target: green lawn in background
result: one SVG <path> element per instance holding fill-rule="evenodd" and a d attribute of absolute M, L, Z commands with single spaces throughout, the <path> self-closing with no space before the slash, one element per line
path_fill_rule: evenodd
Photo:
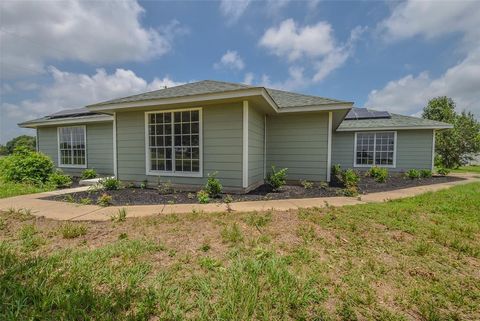
<path fill-rule="evenodd" d="M 0 213 L 0 320 L 11 320 L 305 320 L 480 320 L 480 183 L 471 183 L 446 190 L 394 201 L 337 208 L 331 207 L 283 212 L 219 213 L 161 214 L 143 218 L 129 218 L 125 221 L 69 223 L 33 218 L 28 209 Z"/>
<path fill-rule="evenodd" d="M 455 169 L 451 172 L 464 173 L 476 173 L 480 174 L 480 165 L 469 165 L 471 166 L 466 166 L 458 168 L 459 169 Z"/>
<path fill-rule="evenodd" d="M 39 187 L 30 184 L 10 183 L 4 182 L 0 177 L 0 198 L 4 198 L 9 197 L 20 195 L 49 191 L 56 189 L 49 186 Z"/>

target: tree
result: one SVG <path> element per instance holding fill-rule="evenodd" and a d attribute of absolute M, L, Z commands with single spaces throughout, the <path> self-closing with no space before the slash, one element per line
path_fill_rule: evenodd
<path fill-rule="evenodd" d="M 422 118 L 450 123 L 454 126 L 452 129 L 440 131 L 436 133 L 436 146 L 435 150 L 437 155 L 436 163 L 448 168 L 455 168 L 464 165 L 476 155 L 480 152 L 480 123 L 471 112 L 462 111 L 460 114 L 455 111 L 455 102 L 450 98 L 444 96 L 431 99 L 423 111 Z"/>
<path fill-rule="evenodd" d="M 32 136 L 25 135 L 21 135 L 21 136 L 16 137 L 11 140 L 7 142 L 5 146 L 8 154 L 12 154 L 16 147 L 24 146 L 34 151 L 35 151 L 36 147 L 36 138 Z"/>
<path fill-rule="evenodd" d="M 8 155 L 7 154 L 7 150 L 5 146 L 0 144 L 0 156 Z"/>

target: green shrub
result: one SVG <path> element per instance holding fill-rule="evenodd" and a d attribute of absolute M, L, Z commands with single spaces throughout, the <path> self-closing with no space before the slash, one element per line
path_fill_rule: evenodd
<path fill-rule="evenodd" d="M 342 178 L 342 182 L 347 188 L 352 187 L 357 187 L 360 178 L 357 172 L 352 169 L 348 169 L 343 171 L 342 172 L 341 176 Z"/>
<path fill-rule="evenodd" d="M 409 170 L 405 173 L 405 175 L 406 177 L 411 179 L 413 179 L 411 180 L 420 178 L 420 174 L 421 175 L 419 170 L 415 169 L 411 169 Z"/>
<path fill-rule="evenodd" d="M 95 170 L 93 169 L 86 169 L 82 172 L 81 177 L 83 179 L 92 179 L 97 177 L 97 174 Z"/>
<path fill-rule="evenodd" d="M 61 187 L 68 187 L 72 185 L 72 180 L 70 176 L 65 174 L 61 170 L 57 169 L 49 176 L 48 181 L 49 183 L 58 188 Z"/>
<path fill-rule="evenodd" d="M 304 189 L 312 189 L 314 187 L 314 183 L 306 180 L 303 180 L 300 182 Z"/>
<path fill-rule="evenodd" d="M 201 190 L 197 192 L 197 199 L 201 204 L 205 204 L 210 202 L 210 200 L 208 192 L 204 190 Z"/>
<path fill-rule="evenodd" d="M 444 167 L 438 167 L 436 171 L 439 175 L 446 176 L 450 173 L 450 170 Z"/>
<path fill-rule="evenodd" d="M 388 175 L 388 170 L 385 168 L 376 166 L 372 166 L 367 172 L 367 175 L 373 178 L 376 182 L 383 183 L 387 181 Z"/>
<path fill-rule="evenodd" d="M 420 174 L 421 178 L 428 178 L 432 177 L 432 171 L 430 170 L 424 169 L 420 171 Z"/>
<path fill-rule="evenodd" d="M 342 173 L 341 166 L 340 164 L 336 164 L 332 166 L 331 173 L 331 180 L 335 181 L 333 182 L 341 183 L 342 181 Z"/>
<path fill-rule="evenodd" d="M 219 172 L 215 172 L 213 173 L 208 175 L 207 184 L 206 182 L 205 189 L 211 198 L 215 198 L 219 196 L 222 191 L 223 188 L 220 182 L 216 177 L 218 173 Z"/>
<path fill-rule="evenodd" d="M 66 223 L 61 225 L 59 229 L 60 234 L 61 234 L 64 239 L 71 239 L 76 238 L 80 236 L 85 235 L 87 231 L 87 227 L 85 225 L 81 224 L 77 224 L 69 222 Z"/>
<path fill-rule="evenodd" d="M 22 146 L 15 149 L 13 154 L 2 159 L 0 173 L 4 180 L 8 182 L 19 182 L 32 183 L 38 185 L 46 183 L 54 168 L 54 164 L 50 158 L 42 153 L 32 151 L 26 147 Z"/>
<path fill-rule="evenodd" d="M 277 171 L 274 165 L 272 165 L 271 171 L 268 175 L 266 180 L 267 184 L 271 186 L 275 192 L 277 190 L 286 184 L 286 173 L 288 169 L 286 168 L 281 169 Z"/>
<path fill-rule="evenodd" d="M 112 200 L 112 196 L 109 195 L 105 193 L 98 198 L 97 203 L 99 205 L 105 207 L 111 205 Z"/>
<path fill-rule="evenodd" d="M 117 179 L 113 177 L 108 177 L 101 180 L 100 179 L 100 183 L 103 189 L 108 190 L 118 190 L 120 187 L 120 181 Z"/>

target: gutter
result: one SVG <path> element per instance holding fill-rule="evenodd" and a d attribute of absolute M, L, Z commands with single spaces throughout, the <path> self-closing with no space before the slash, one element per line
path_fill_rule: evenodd
<path fill-rule="evenodd" d="M 399 126 L 377 127 L 368 127 L 370 128 L 365 127 L 343 128 L 339 128 L 335 131 L 340 132 L 361 131 L 371 131 L 392 130 L 405 130 L 426 129 L 433 129 L 438 130 L 445 129 L 449 129 L 453 128 L 453 125 L 442 125 L 410 126 Z"/>
<path fill-rule="evenodd" d="M 36 128 L 42 126 L 58 125 L 69 124 L 86 123 L 101 122 L 106 122 L 113 121 L 113 117 L 109 115 L 93 115 L 95 116 L 72 117 L 68 117 L 42 120 L 38 121 L 30 121 L 19 123 L 18 126 L 24 128 Z"/>

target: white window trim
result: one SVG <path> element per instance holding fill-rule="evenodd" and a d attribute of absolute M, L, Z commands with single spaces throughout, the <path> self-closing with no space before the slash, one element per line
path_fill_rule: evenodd
<path fill-rule="evenodd" d="M 86 125 L 80 125 L 76 126 L 67 126 L 57 127 L 57 147 L 58 167 L 61 168 L 87 168 L 88 164 L 88 160 L 87 135 L 87 130 Z M 84 133 L 85 153 L 85 163 L 84 165 L 62 164 L 61 162 L 60 141 L 60 130 L 63 128 L 82 128 L 84 129 Z"/>
<path fill-rule="evenodd" d="M 160 110 L 145 112 L 145 158 L 146 162 L 145 163 L 146 175 L 155 176 L 182 177 L 203 177 L 203 121 L 202 108 L 199 107 L 195 108 L 173 109 L 164 110 Z M 148 118 L 150 114 L 164 113 L 169 112 L 173 114 L 175 112 L 188 111 L 199 111 L 199 173 L 191 172 L 175 172 L 174 165 L 175 167 L 175 158 L 174 151 L 172 151 L 172 171 L 168 171 L 150 170 L 150 150 L 149 146 L 148 123 Z M 172 126 L 172 144 L 174 144 L 174 129 Z M 172 116 L 172 123 L 173 121 L 173 115 Z"/>
<path fill-rule="evenodd" d="M 353 158 L 354 167 L 359 168 L 369 168 L 375 166 L 389 168 L 396 168 L 397 144 L 397 131 L 374 131 L 376 132 L 368 131 L 364 131 L 360 132 L 355 132 L 354 147 L 354 160 Z M 393 165 L 389 165 L 375 164 L 376 159 L 375 155 L 376 151 L 376 134 L 379 133 L 394 133 L 394 140 L 393 161 Z M 357 164 L 357 134 L 360 133 L 371 133 L 375 134 L 374 145 L 374 164 L 370 165 L 366 164 Z"/>

